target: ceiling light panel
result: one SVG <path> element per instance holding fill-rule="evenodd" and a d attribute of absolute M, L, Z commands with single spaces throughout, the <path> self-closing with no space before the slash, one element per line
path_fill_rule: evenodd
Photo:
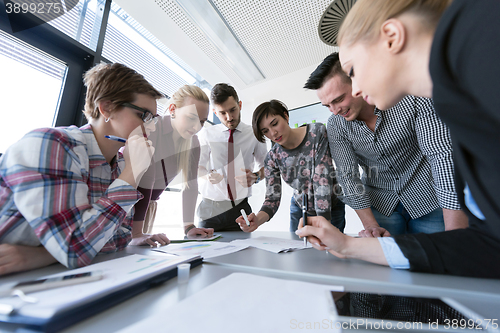
<path fill-rule="evenodd" d="M 228 65 L 225 59 L 221 56 L 216 48 L 190 20 L 174 0 L 155 0 L 155 2 L 186 34 L 215 64 L 236 86 L 246 86 L 243 82 L 233 70 Z M 211 82 L 213 85 L 219 82 Z M 191 67 L 195 67 L 193 64 Z"/>
<path fill-rule="evenodd" d="M 338 48 L 324 44 L 318 36 L 318 24 L 324 12 L 333 0 L 211 0 L 216 7 L 248 53 L 268 80 L 286 75 L 306 67 L 318 64 L 330 53 L 338 50 Z M 236 86 L 249 87 L 236 74 L 214 46 L 190 20 L 174 0 L 154 0 L 157 5 L 169 16 L 218 67 Z"/>
<path fill-rule="evenodd" d="M 205 36 L 216 48 L 229 65 L 247 85 L 263 80 L 265 77 L 251 58 L 246 50 L 239 40 L 211 0 L 175 0 L 185 13 L 200 30 Z"/>
<path fill-rule="evenodd" d="M 212 0 L 241 42 L 268 79 L 276 78 L 312 65 L 320 63 L 325 57 L 336 49 L 323 43 L 318 36 L 318 23 L 325 10 L 330 4 L 332 0 Z"/>

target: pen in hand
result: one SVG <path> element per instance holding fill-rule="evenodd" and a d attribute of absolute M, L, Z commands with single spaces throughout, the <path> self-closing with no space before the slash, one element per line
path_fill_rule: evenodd
<path fill-rule="evenodd" d="M 307 224 L 307 212 L 308 200 L 307 195 L 304 191 L 303 196 L 302 208 L 303 222 L 303 223 L 304 228 Z M 304 240 L 304 247 L 307 247 L 307 238 L 305 235 Z"/>
<path fill-rule="evenodd" d="M 242 210 L 240 211 L 245 221 L 247 226 L 250 226 L 250 223 L 247 216 L 246 211 L 245 213 L 244 209 L 240 209 Z"/>

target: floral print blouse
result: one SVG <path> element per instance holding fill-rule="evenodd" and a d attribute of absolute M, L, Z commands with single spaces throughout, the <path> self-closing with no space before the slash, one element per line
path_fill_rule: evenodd
<path fill-rule="evenodd" d="M 261 210 L 266 212 L 271 219 L 279 208 L 281 197 L 281 178 L 294 189 L 294 198 L 299 207 L 302 207 L 302 193 L 308 193 L 308 214 L 322 216 L 330 221 L 332 204 L 335 205 L 337 200 L 334 189 L 336 184 L 335 172 L 328 143 L 326 128 L 322 123 L 307 124 L 307 133 L 300 145 L 294 149 L 285 149 L 276 142 L 266 156 L 264 168 L 266 183 L 266 197 Z"/>

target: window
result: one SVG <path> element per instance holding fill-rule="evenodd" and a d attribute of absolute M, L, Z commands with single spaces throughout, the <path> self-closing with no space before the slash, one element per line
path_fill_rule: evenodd
<path fill-rule="evenodd" d="M 63 6 L 64 14 L 52 16 L 29 12 L 22 15 L 9 15 L 5 3 L 21 6 L 27 3 L 20 0 L 0 1 L 0 79 L 2 119 L 0 123 L 0 153 L 26 133 L 34 128 L 56 126 L 83 125 L 86 121 L 81 112 L 84 106 L 84 89 L 82 77 L 85 72 L 98 62 L 120 62 L 138 71 L 161 92 L 170 97 L 183 84 L 194 84 L 199 86 L 209 94 L 211 86 L 186 64 L 117 5 L 110 0 L 65 0 L 61 2 L 53 2 Z M 178 228 L 181 224 L 179 215 L 173 218 L 168 212 L 161 213 L 160 209 L 155 226 L 161 226 Z M 178 192 L 170 191 L 162 194 L 163 208 L 177 207 L 182 205 L 182 197 Z M 101 22 L 108 22 L 106 27 Z"/>
<path fill-rule="evenodd" d="M 290 127 L 295 128 L 299 127 L 307 123 L 312 119 L 312 123 L 323 123 L 326 127 L 328 119 L 332 114 L 328 109 L 319 103 L 309 105 L 289 110 L 289 121 Z"/>
<path fill-rule="evenodd" d="M 18 140 L 27 132 L 36 128 L 53 126 L 61 97 L 61 91 L 66 77 L 67 67 L 64 63 L 32 47 L 0 30 L 0 88 L 2 95 L 0 101 L 0 108 L 2 112 L 2 120 L 0 124 L 0 153 L 4 152 L 12 144 Z"/>
<path fill-rule="evenodd" d="M 200 85 L 200 80 L 196 79 L 197 74 L 185 64 L 172 52 L 117 5 L 112 3 L 106 33 L 103 46 L 103 56 L 113 62 L 117 62 L 122 63 L 136 70 L 143 75 L 157 89 L 170 97 L 181 86 L 187 84 L 195 84 Z"/>
<path fill-rule="evenodd" d="M 23 12 L 29 12 L 57 29 L 67 35 L 94 51 L 96 50 L 105 6 L 105 0 L 70 0 L 49 2 L 39 1 L 33 1 L 29 4 L 23 0 L 12 0 L 15 4 L 20 6 L 19 9 Z"/>
<path fill-rule="evenodd" d="M 199 85 L 209 97 L 211 87 L 193 70 L 163 44 L 116 4 L 112 2 L 110 10 L 106 32 L 103 45 L 103 56 L 110 61 L 122 63 L 138 71 L 157 89 L 169 97 L 181 86 L 187 84 Z M 174 234 L 182 223 L 182 209 L 173 211 L 172 207 L 182 207 L 183 203 L 180 193 L 181 187 L 178 183 L 179 175 L 171 181 L 169 187 L 170 191 L 163 192 L 158 203 L 158 208 L 153 232 L 165 232 L 171 237 L 178 236 L 182 238 L 182 229 L 179 235 Z"/>

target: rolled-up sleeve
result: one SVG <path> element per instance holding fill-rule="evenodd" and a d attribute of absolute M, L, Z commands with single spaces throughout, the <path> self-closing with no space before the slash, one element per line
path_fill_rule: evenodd
<path fill-rule="evenodd" d="M 416 100 L 417 114 L 415 127 L 420 148 L 423 153 L 429 161 L 434 182 L 433 184 L 439 204 L 443 208 L 453 210 L 457 210 L 461 209 L 456 192 L 454 181 L 454 166 L 452 152 L 452 143 L 448 127 L 441 121 L 435 111 L 431 99 L 417 98 Z"/>
<path fill-rule="evenodd" d="M 331 155 L 335 163 L 337 180 L 342 189 L 342 195 L 338 198 L 355 210 L 365 209 L 371 207 L 371 203 L 364 186 L 360 179 L 358 159 L 350 141 L 348 139 L 346 135 L 343 135 L 343 129 L 337 125 L 337 119 L 332 115 L 328 121 L 328 125 L 327 130 Z"/>

